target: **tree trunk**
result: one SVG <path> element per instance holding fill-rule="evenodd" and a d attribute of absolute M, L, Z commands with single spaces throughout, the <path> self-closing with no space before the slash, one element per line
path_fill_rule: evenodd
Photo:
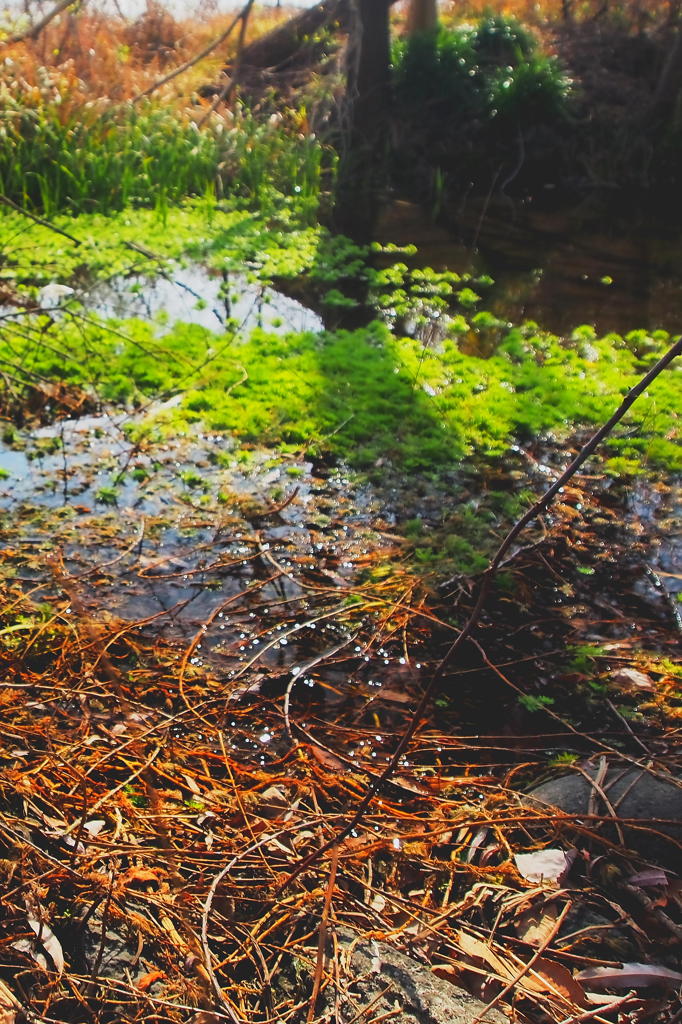
<path fill-rule="evenodd" d="M 242 53 L 242 64 L 249 67 L 262 69 L 276 67 L 288 61 L 301 47 L 306 39 L 324 27 L 335 22 L 344 28 L 347 23 L 349 15 L 349 0 L 323 0 L 314 6 L 303 11 L 279 26 L 245 46 Z"/>
<path fill-rule="evenodd" d="M 437 0 L 411 0 L 408 11 L 407 22 L 407 31 L 408 35 L 431 30 L 435 28 L 438 20 L 437 5 Z"/>
<path fill-rule="evenodd" d="M 335 229 L 359 242 L 370 242 L 386 186 L 388 157 L 388 128 L 390 104 L 390 43 L 389 18 L 390 0 L 351 0 L 351 26 L 347 57 L 347 85 L 344 110 L 341 120 L 345 132 L 339 147 L 339 164 L 333 221 Z"/>

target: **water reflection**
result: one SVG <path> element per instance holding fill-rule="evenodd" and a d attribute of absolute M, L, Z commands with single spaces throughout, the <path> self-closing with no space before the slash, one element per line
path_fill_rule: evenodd
<path fill-rule="evenodd" d="M 495 283 L 485 295 L 483 307 L 514 323 L 529 319 L 556 333 L 566 333 L 579 324 L 592 324 L 601 335 L 613 331 L 624 333 L 637 328 L 679 330 L 682 323 L 682 279 L 679 236 L 667 238 L 653 234 L 583 228 L 567 213 L 520 213 L 510 206 L 463 212 L 454 231 L 430 223 L 428 216 L 414 204 L 399 200 L 388 210 L 380 227 L 380 241 L 416 245 L 419 251 L 415 260 L 436 269 L 490 275 Z"/>
<path fill-rule="evenodd" d="M 175 270 L 164 276 L 136 275 L 128 277 L 117 277 L 105 282 L 97 282 L 78 295 L 89 311 L 104 317 L 124 318 L 133 317 L 148 320 L 161 320 L 172 324 L 178 321 L 193 323 L 214 330 L 221 330 L 230 319 L 246 330 L 260 327 L 280 333 L 323 330 L 320 317 L 301 303 L 266 285 L 249 282 L 243 275 L 218 276 L 198 264 Z"/>

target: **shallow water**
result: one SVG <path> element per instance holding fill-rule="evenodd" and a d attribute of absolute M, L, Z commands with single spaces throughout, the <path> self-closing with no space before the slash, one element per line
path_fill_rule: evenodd
<path fill-rule="evenodd" d="M 116 277 L 106 282 L 99 282 L 78 292 L 77 296 L 89 311 L 104 317 L 125 318 L 133 317 L 149 320 L 161 320 L 171 324 L 177 321 L 190 322 L 218 331 L 231 319 L 246 333 L 257 326 L 281 333 L 318 331 L 324 328 L 320 317 L 301 303 L 268 286 L 248 282 L 244 276 L 232 274 L 227 281 L 197 263 L 188 268 L 179 268 L 164 276 L 140 275 L 129 277 Z"/>
<path fill-rule="evenodd" d="M 380 226 L 380 241 L 416 245 L 420 251 L 414 259 L 420 266 L 429 265 L 436 269 L 490 275 L 495 282 L 490 288 L 478 289 L 482 297 L 481 306 L 512 322 L 532 320 L 557 333 L 564 333 L 581 324 L 592 324 L 601 335 L 612 331 L 623 333 L 639 328 L 682 331 L 682 238 L 664 238 L 659 235 L 582 227 L 570 214 L 529 213 L 504 205 L 484 211 L 464 211 L 456 228 L 449 230 L 431 221 L 428 214 L 414 204 L 398 200 L 386 212 Z"/>
<path fill-rule="evenodd" d="M 123 429 L 134 414 L 91 415 L 17 433 L 12 446 L 0 443 L 0 502 L 5 531 L 13 546 L 6 563 L 18 566 L 28 581 L 49 583 L 51 573 L 46 560 L 59 551 L 68 575 L 85 581 L 85 590 L 98 607 L 129 621 L 163 613 L 163 632 L 184 634 L 228 599 L 252 587 L 255 603 L 302 601 L 307 595 L 297 576 L 309 568 L 331 571 L 329 579 L 343 582 L 366 543 L 365 534 L 377 512 L 360 493 L 356 495 L 341 471 L 321 476 L 310 461 L 277 457 L 265 449 L 229 456 L 235 446 L 225 435 L 200 433 L 191 438 L 172 438 L 142 451 L 128 440 Z M 280 513 L 267 511 L 290 499 Z M 248 608 L 252 599 L 246 595 L 240 605 Z"/>

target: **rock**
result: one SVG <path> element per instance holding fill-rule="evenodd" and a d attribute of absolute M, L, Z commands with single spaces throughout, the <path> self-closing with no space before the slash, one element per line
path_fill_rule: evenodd
<path fill-rule="evenodd" d="M 642 823 L 638 826 L 621 824 L 627 846 L 642 855 L 674 868 L 679 867 L 682 836 L 682 780 L 663 772 L 637 768 L 618 761 L 609 762 L 602 781 L 598 783 L 620 820 Z M 607 816 L 611 813 L 604 800 L 588 779 L 602 778 L 601 762 L 587 762 L 581 766 L 585 776 L 576 770 L 535 787 L 527 794 L 534 802 L 559 808 L 578 819 L 590 813 Z M 609 821 L 595 825 L 595 830 L 613 842 L 619 842 L 617 831 Z"/>
<path fill-rule="evenodd" d="M 144 974 L 146 969 L 140 965 L 136 939 L 127 937 L 112 924 L 104 925 L 100 916 L 96 913 L 87 923 L 81 937 L 85 971 L 89 975 L 97 968 L 96 977 L 121 981 L 130 976 L 135 981 Z"/>
<path fill-rule="evenodd" d="M 390 1015 L 391 1024 L 472 1024 L 485 1009 L 484 1003 L 464 990 L 434 975 L 429 966 L 421 963 L 380 941 L 362 939 L 349 929 L 341 928 L 337 934 L 342 972 L 339 1019 L 347 1021 L 363 1018 L 368 1010 L 372 1019 L 381 1019 L 383 1015 Z M 320 995 L 316 1009 L 316 1017 L 333 1015 L 336 994 L 330 986 Z M 498 1009 L 491 1009 L 481 1017 L 482 1024 L 508 1024 L 509 1018 Z M 310 989 L 311 981 L 308 977 L 305 988 Z"/>

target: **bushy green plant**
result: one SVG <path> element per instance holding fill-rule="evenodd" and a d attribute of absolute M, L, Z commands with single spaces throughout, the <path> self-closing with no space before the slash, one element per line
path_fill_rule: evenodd
<path fill-rule="evenodd" d="M 393 56 L 399 122 L 395 169 L 399 182 L 424 189 L 426 183 L 448 182 L 488 190 L 494 181 L 507 185 L 518 177 L 518 184 L 542 174 L 547 163 L 558 156 L 561 143 L 561 126 L 567 113 L 570 83 L 555 58 L 542 54 L 532 34 L 515 21 L 501 16 L 483 18 L 478 24 L 418 34 L 395 44 Z"/>

